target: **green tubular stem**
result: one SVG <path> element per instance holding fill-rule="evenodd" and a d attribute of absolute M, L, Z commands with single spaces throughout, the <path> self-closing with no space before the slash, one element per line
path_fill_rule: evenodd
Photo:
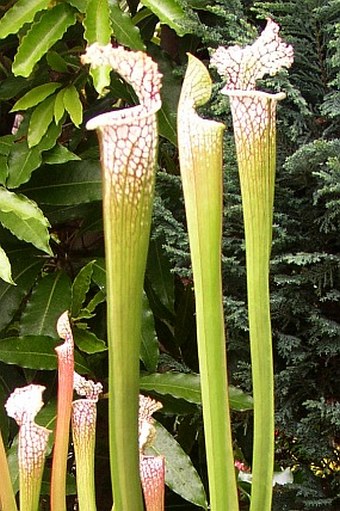
<path fill-rule="evenodd" d="M 103 202 L 106 260 L 107 288 L 107 315 L 109 350 L 109 408 L 111 473 L 114 492 L 114 511 L 137 511 L 143 509 L 139 473 L 138 428 L 139 372 L 139 359 L 142 303 L 142 293 L 147 253 L 151 210 L 151 201 L 149 196 L 143 198 L 149 211 L 148 220 L 143 227 L 136 228 L 131 216 L 131 208 L 127 207 L 117 208 L 117 204 L 112 200 L 111 185 L 104 182 Z M 137 225 L 141 218 L 135 220 Z"/>
<path fill-rule="evenodd" d="M 17 511 L 17 507 L 10 476 L 5 449 L 1 432 L 0 433 L 0 478 L 1 482 L 0 489 L 0 508 L 4 511 Z"/>
<path fill-rule="evenodd" d="M 275 117 L 276 101 L 285 96 L 281 94 L 274 95 L 253 91 L 230 91 L 231 103 L 239 169 L 245 231 L 248 309 L 254 404 L 254 433 L 253 446 L 251 511 L 271 511 L 272 483 L 274 463 L 274 380 L 270 310 L 269 279 L 269 269 L 271 246 L 276 155 L 275 126 Z"/>
<path fill-rule="evenodd" d="M 98 116 L 87 123 L 87 129 L 96 129 L 99 137 L 103 180 L 103 208 L 107 286 L 107 319 L 109 354 L 109 432 L 111 475 L 115 511 L 143 511 L 143 503 L 139 471 L 138 426 L 139 391 L 139 360 L 141 337 L 142 295 L 149 240 L 158 136 L 156 113 L 161 106 L 160 94 L 161 78 L 156 64 L 145 53 L 128 51 L 122 48 L 100 47 L 94 45 L 89 48 L 83 61 L 99 66 L 107 62 L 135 89 L 140 105 L 120 111 L 114 111 Z"/>
<path fill-rule="evenodd" d="M 238 511 L 238 498 L 234 464 L 230 419 L 228 389 L 221 274 L 222 200 L 222 144 L 224 125 L 199 118 L 191 106 L 204 104 L 210 97 L 211 84 L 209 75 L 203 64 L 189 54 L 189 62 L 179 106 L 178 129 L 180 163 L 185 201 L 195 288 L 198 346 L 204 426 L 210 496 L 210 511 Z"/>

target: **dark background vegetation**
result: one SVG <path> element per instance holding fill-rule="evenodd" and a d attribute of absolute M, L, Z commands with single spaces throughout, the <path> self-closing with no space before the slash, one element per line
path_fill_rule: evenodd
<path fill-rule="evenodd" d="M 164 75 L 163 96 L 171 114 L 174 110 L 186 64 L 186 51 L 191 52 L 208 64 L 210 48 L 252 41 L 269 15 L 280 24 L 282 37 L 295 47 L 295 61 L 291 70 L 260 84 L 266 90 L 284 90 L 287 96 L 278 107 L 278 158 L 271 271 L 271 298 L 276 387 L 276 467 L 293 467 L 295 476 L 294 485 L 275 487 L 273 510 L 288 511 L 307 510 L 334 511 L 340 509 L 340 307 L 340 159 L 339 121 L 340 112 L 340 0 L 302 0 L 263 2 L 231 0 L 183 0 L 182 5 L 187 11 L 187 34 L 181 37 L 164 24 L 159 32 L 159 46 L 151 39 L 158 19 L 153 13 L 138 24 L 142 38 L 152 56 L 157 60 Z M 65 113 L 62 126 L 49 148 L 40 150 L 40 163 L 17 188 L 2 178 L 5 186 L 35 200 L 50 222 L 52 255 L 47 255 L 0 227 L 0 241 L 11 262 L 16 288 L 0 280 L 0 337 L 18 339 L 28 336 L 55 338 L 54 323 L 58 315 L 72 304 L 76 344 L 93 377 L 105 383 L 107 376 L 107 355 L 100 340 L 105 341 L 105 299 L 102 276 L 104 255 L 97 141 L 94 134 L 86 131 L 84 122 L 77 129 Z M 153 316 L 157 340 L 152 360 L 142 356 L 142 370 L 151 372 L 198 372 L 195 332 L 193 288 L 176 144 L 173 137 L 161 137 L 150 253 L 145 289 Z M 224 302 L 228 335 L 228 364 L 231 383 L 251 393 L 251 379 L 247 323 L 243 225 L 239 187 L 228 101 L 218 93 L 221 86 L 215 73 L 210 70 L 215 83 L 211 102 L 201 113 L 226 123 L 224 162 L 225 197 L 223 245 Z M 113 76 L 108 95 L 98 100 L 85 68 L 80 65 L 79 58 L 86 45 L 81 24 L 77 22 L 53 47 L 53 52 L 64 59 L 66 67 L 54 65 L 52 56 L 41 58 L 30 78 L 13 77 L 11 67 L 19 39 L 13 35 L 0 42 L 0 136 L 11 134 L 14 116 L 9 109 L 29 89 L 52 80 L 75 85 L 80 94 L 86 120 L 123 98 L 123 104 L 132 104 L 129 90 Z M 173 434 L 191 458 L 206 485 L 206 478 L 201 414 L 199 408 L 169 399 L 158 418 Z M 36 380 L 47 385 L 45 400 L 54 400 L 55 372 L 35 369 L 23 363 L 8 365 L 0 342 L 0 399 L 2 404 L 15 386 Z M 109 481 L 102 475 L 107 472 L 106 405 L 103 401 L 99 407 L 98 481 L 99 509 L 109 509 Z M 251 412 L 233 412 L 235 450 L 239 459 L 251 466 L 252 425 Z M 80 290 L 72 283 L 79 271 L 95 260 L 88 270 L 87 288 Z M 169 492 L 166 509 L 196 509 Z M 1 410 L 1 428 L 9 446 L 16 432 Z M 81 177 L 83 181 L 73 192 L 59 197 L 56 190 L 62 181 L 66 191 Z M 19 157 L 2 149 L 1 159 L 10 168 Z M 79 161 L 68 161 L 60 150 L 61 145 L 80 157 Z M 12 144 L 20 144 L 27 131 L 25 120 Z M 128 5 L 132 15 L 136 12 L 138 1 L 129 0 Z M 10 5 L 0 0 L 0 7 L 4 13 Z M 81 306 L 73 306 L 78 292 Z"/>

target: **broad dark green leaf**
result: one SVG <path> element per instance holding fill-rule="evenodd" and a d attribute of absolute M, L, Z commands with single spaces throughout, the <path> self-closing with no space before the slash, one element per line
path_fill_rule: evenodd
<path fill-rule="evenodd" d="M 64 88 L 63 101 L 65 109 L 69 114 L 72 121 L 78 128 L 82 121 L 83 117 L 83 109 L 82 104 L 80 100 L 78 92 L 74 85 L 69 85 L 71 86 Z"/>
<path fill-rule="evenodd" d="M 32 148 L 29 148 L 26 139 L 24 139 L 13 144 L 8 159 L 8 178 L 6 184 L 8 188 L 15 188 L 26 182 L 30 179 L 32 172 L 40 166 L 42 161 L 42 152 L 46 151 L 52 148 L 60 134 L 61 130 L 61 125 L 58 126 L 52 122 L 40 143 Z"/>
<path fill-rule="evenodd" d="M 0 360 L 8 364 L 13 364 L 25 368 L 40 370 L 55 370 L 57 367 L 57 356 L 55 350 L 56 346 L 60 345 L 62 341 L 47 336 L 37 335 L 32 335 L 28 336 L 7 338 L 0 340 Z M 75 356 L 75 370 L 81 374 L 88 373 L 89 369 L 83 357 L 76 353 Z"/>
<path fill-rule="evenodd" d="M 11 111 L 25 110 L 32 107 L 37 105 L 44 100 L 49 96 L 54 93 L 57 89 L 61 87 L 62 84 L 57 82 L 51 82 L 35 87 L 28 92 L 15 103 Z"/>
<path fill-rule="evenodd" d="M 86 14 L 83 23 L 85 29 L 84 36 L 89 45 L 96 42 L 105 45 L 109 44 L 111 39 L 111 29 L 109 11 L 109 4 L 108 0 L 88 0 L 86 10 Z M 110 83 L 110 76 L 111 68 L 108 64 L 97 68 L 90 67 L 90 73 L 93 79 L 94 86 L 99 95 L 103 95 L 106 87 L 108 87 Z"/>
<path fill-rule="evenodd" d="M 36 146 L 41 141 L 43 137 L 46 133 L 52 121 L 54 114 L 54 109 L 55 95 L 48 97 L 40 103 L 37 106 L 33 111 L 30 120 L 29 124 L 27 141 L 29 148 Z"/>
<path fill-rule="evenodd" d="M 32 21 L 35 17 L 36 13 L 44 9 L 47 9 L 50 3 L 50 0 L 18 0 L 5 14 L 0 21 L 0 39 L 6 38 L 8 34 L 16 34 L 23 25 Z"/>
<path fill-rule="evenodd" d="M 85 329 L 81 328 L 73 328 L 74 339 L 75 343 L 80 350 L 85 353 L 90 354 L 98 353 L 106 351 L 108 349 L 104 341 L 100 339 L 93 333 Z"/>
<path fill-rule="evenodd" d="M 191 373 L 185 373 L 167 372 L 165 373 L 155 373 L 142 376 L 140 380 L 140 388 L 145 391 L 154 392 L 161 395 L 165 395 L 169 394 L 177 399 L 183 399 L 191 403 L 201 405 L 200 377 L 199 374 Z M 242 411 L 250 410 L 254 407 L 252 397 L 246 394 L 240 389 L 233 386 L 229 386 L 229 394 L 230 406 L 233 410 Z"/>
<path fill-rule="evenodd" d="M 149 8 L 159 19 L 161 23 L 163 23 L 167 25 L 174 30 L 180 36 L 182 36 L 189 32 L 185 26 L 185 22 L 187 17 L 179 2 L 176 0 L 142 0 L 142 4 Z"/>
<path fill-rule="evenodd" d="M 87 160 L 79 162 L 73 162 L 61 165 L 53 169 L 53 173 L 43 165 L 39 170 L 35 172 L 30 181 L 21 191 L 41 204 L 45 204 L 65 206 L 91 202 L 101 200 L 102 195 L 101 190 L 101 175 L 100 164 L 96 161 Z"/>
<path fill-rule="evenodd" d="M 72 285 L 71 294 L 72 297 L 71 302 L 71 315 L 73 318 L 77 317 L 84 302 L 87 294 L 90 288 L 94 261 L 91 261 L 82 268 L 77 275 Z"/>
<path fill-rule="evenodd" d="M 155 328 L 153 313 L 152 312 L 149 305 L 148 299 L 145 293 L 143 293 L 142 323 L 141 332 L 142 341 L 141 342 L 141 348 L 140 357 L 145 366 L 148 371 L 155 371 L 156 369 L 159 357 L 159 346 Z"/>
<path fill-rule="evenodd" d="M 13 63 L 13 74 L 28 77 L 32 71 L 34 66 L 53 45 L 56 42 L 61 39 L 68 28 L 76 22 L 76 13 L 72 7 L 65 3 L 60 3 L 51 9 L 43 13 L 37 22 L 33 23 L 30 29 L 23 38 Z"/>
<path fill-rule="evenodd" d="M 2 331 L 10 322 L 17 311 L 24 297 L 31 287 L 37 275 L 40 271 L 44 263 L 43 259 L 39 258 L 31 251 L 27 249 L 20 250 L 20 253 L 9 254 L 12 265 L 12 276 L 16 286 L 0 281 L 0 308 L 1 312 L 0 317 L 0 331 Z"/>
<path fill-rule="evenodd" d="M 174 277 L 171 271 L 171 266 L 168 259 L 165 256 L 160 243 L 152 240 L 149 245 L 149 249 L 147 267 L 147 273 L 149 280 L 150 278 L 151 285 L 158 298 L 167 309 L 172 312 L 174 311 Z"/>
<path fill-rule="evenodd" d="M 32 244 L 37 248 L 51 255 L 51 250 L 49 246 L 49 240 L 50 238 L 48 230 L 49 225 L 48 221 L 44 216 L 42 212 L 34 202 L 22 195 L 11 192 L 0 186 L 0 221 L 2 225 L 11 231 L 16 237 Z"/>
<path fill-rule="evenodd" d="M 155 426 L 157 434 L 154 443 L 152 447 L 148 449 L 148 454 L 155 455 L 164 455 L 166 467 L 165 474 L 166 485 L 173 491 L 178 494 L 184 499 L 204 509 L 208 509 L 207 500 L 203 484 L 189 457 L 170 433 L 159 423 L 155 421 Z"/>
<path fill-rule="evenodd" d="M 111 3 L 110 8 L 110 15 L 113 32 L 118 42 L 123 45 L 135 51 L 139 50 L 141 51 L 145 50 L 145 46 L 141 37 L 138 27 L 135 26 L 129 14 L 123 12 L 119 7 L 118 3 Z"/>
<path fill-rule="evenodd" d="M 71 298 L 71 283 L 69 278 L 62 270 L 48 275 L 39 280 L 31 295 L 23 312 L 20 327 L 20 335 L 48 335 L 54 338 L 58 337 L 56 330 L 56 324 L 59 317 L 64 311 L 69 309 Z"/>
<path fill-rule="evenodd" d="M 14 284 L 14 282 L 11 275 L 11 265 L 9 260 L 4 250 L 0 245 L 0 279 L 1 279 L 8 283 L 13 284 Z"/>

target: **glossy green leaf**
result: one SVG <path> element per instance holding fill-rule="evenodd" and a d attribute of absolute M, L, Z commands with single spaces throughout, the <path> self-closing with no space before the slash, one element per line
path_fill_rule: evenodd
<path fill-rule="evenodd" d="M 150 243 L 149 250 L 147 268 L 147 275 L 150 280 L 152 288 L 161 302 L 169 311 L 174 312 L 174 278 L 169 261 L 165 256 L 160 242 L 152 240 Z"/>
<path fill-rule="evenodd" d="M 170 141 L 173 145 L 177 146 L 177 137 L 176 126 L 177 118 L 175 112 L 171 111 L 171 110 L 168 104 L 164 103 L 158 113 L 159 132 L 161 136 Z"/>
<path fill-rule="evenodd" d="M 67 0 L 68 3 L 72 6 L 79 10 L 81 13 L 85 13 L 87 8 L 87 3 L 88 5 L 89 0 Z"/>
<path fill-rule="evenodd" d="M 18 0 L 5 14 L 0 21 L 0 39 L 6 38 L 8 34 L 16 34 L 23 25 L 32 21 L 35 17 L 36 13 L 44 9 L 47 9 L 50 3 L 50 0 Z"/>
<path fill-rule="evenodd" d="M 29 335 L 27 336 L 7 338 L 0 340 L 0 360 L 8 364 L 14 364 L 26 368 L 38 370 L 55 370 L 57 367 L 57 356 L 54 348 L 62 342 L 45 335 Z M 75 354 L 75 369 L 83 374 L 90 371 L 85 361 L 79 354 Z"/>
<path fill-rule="evenodd" d="M 11 111 L 25 110 L 37 105 L 49 96 L 54 93 L 57 89 L 61 87 L 61 84 L 57 82 L 51 82 L 36 87 L 32 89 L 28 92 L 21 98 L 15 103 Z"/>
<path fill-rule="evenodd" d="M 71 295 L 71 283 L 67 274 L 61 271 L 46 275 L 44 278 L 39 280 L 30 297 L 23 312 L 20 327 L 20 335 L 48 335 L 57 339 L 56 324 L 58 319 L 61 314 L 70 307 Z"/>
<path fill-rule="evenodd" d="M 89 0 L 87 3 L 85 18 L 83 20 L 83 24 L 85 29 L 84 36 L 89 45 L 96 42 L 105 45 L 109 44 L 111 39 L 111 29 L 109 11 L 109 4 L 108 0 Z M 90 67 L 90 73 L 93 79 L 93 84 L 99 95 L 104 95 L 106 89 L 110 83 L 110 76 L 111 68 L 108 64 L 97 68 Z"/>
<path fill-rule="evenodd" d="M 84 36 L 89 45 L 97 41 L 100 44 L 105 45 L 110 42 L 111 32 L 109 9 L 109 4 L 108 0 L 88 0 L 85 19 L 82 21 L 85 29 Z"/>
<path fill-rule="evenodd" d="M 141 338 L 142 336 L 140 357 L 145 366 L 148 371 L 155 371 L 156 369 L 159 357 L 159 345 L 155 329 L 154 318 L 149 304 L 148 299 L 145 293 L 143 293 L 142 323 L 141 330 Z"/>
<path fill-rule="evenodd" d="M 11 151 L 8 158 L 8 176 L 6 184 L 7 188 L 15 188 L 26 182 L 30 179 L 32 172 L 38 168 L 41 164 L 43 151 L 48 150 L 55 145 L 56 141 L 60 134 L 61 130 L 61 125 L 58 126 L 52 122 L 47 131 L 41 140 L 36 146 L 29 148 L 26 139 L 24 139 L 12 144 Z"/>
<path fill-rule="evenodd" d="M 6 135 L 0 138 L 0 184 L 5 185 L 8 174 L 8 160 L 9 154 L 14 142 L 14 135 Z"/>
<path fill-rule="evenodd" d="M 190 32 L 185 27 L 185 22 L 187 17 L 179 2 L 176 0 L 164 0 L 160 2 L 159 0 L 142 0 L 142 4 L 148 8 L 159 18 L 160 22 L 165 24 L 174 30 L 180 37 Z"/>
<path fill-rule="evenodd" d="M 178 494 L 184 499 L 204 509 L 208 509 L 207 500 L 203 484 L 189 457 L 170 433 L 159 423 L 155 421 L 156 437 L 153 446 L 147 450 L 149 454 L 158 455 L 164 455 L 166 467 L 165 474 L 165 481 L 167 486 L 173 491 Z"/>
<path fill-rule="evenodd" d="M 11 265 L 9 260 L 4 250 L 0 245 L 0 279 L 1 279 L 8 283 L 13 284 L 14 284 L 11 273 Z"/>
<path fill-rule="evenodd" d="M 104 341 L 100 339 L 93 333 L 85 329 L 81 328 L 73 328 L 74 339 L 75 343 L 80 350 L 85 353 L 90 354 L 98 353 L 103 352 L 108 350 L 107 346 Z"/>
<path fill-rule="evenodd" d="M 56 94 L 54 106 L 54 118 L 56 123 L 58 124 L 61 120 L 65 112 L 64 99 L 65 88 L 61 90 Z"/>
<path fill-rule="evenodd" d="M 54 105 L 55 97 L 54 95 L 47 98 L 36 107 L 33 112 L 30 120 L 28 132 L 28 136 L 27 140 L 29 148 L 36 146 L 42 139 L 46 133 L 52 121 L 54 113 Z"/>
<path fill-rule="evenodd" d="M 44 216 L 42 212 L 35 203 L 23 195 L 11 192 L 0 186 L 0 221 L 2 225 L 11 231 L 16 237 L 32 244 L 39 249 L 51 255 L 51 250 L 49 246 L 49 231 L 48 233 L 49 222 Z"/>
<path fill-rule="evenodd" d="M 111 2 L 110 9 L 110 13 L 111 23 L 114 35 L 118 42 L 123 45 L 135 51 L 139 50 L 141 51 L 145 50 L 145 46 L 141 37 L 138 27 L 135 26 L 129 14 L 126 13 L 121 10 L 117 2 Z"/>
<path fill-rule="evenodd" d="M 44 152 L 43 157 L 43 162 L 47 164 L 52 165 L 66 163 L 70 161 L 79 161 L 82 159 L 74 153 L 70 151 L 64 146 L 58 143 L 57 145 L 53 147 L 50 151 Z"/>
<path fill-rule="evenodd" d="M 104 291 L 100 290 L 99 290 L 89 302 L 86 306 L 85 311 L 85 312 L 90 313 L 90 314 L 94 312 L 95 309 L 99 304 L 104 302 L 106 298 L 106 295 Z"/>
<path fill-rule="evenodd" d="M 93 280 L 98 286 L 101 290 L 105 290 L 106 284 L 106 278 L 105 259 L 103 258 L 97 258 L 93 266 Z"/>
<path fill-rule="evenodd" d="M 94 261 L 91 261 L 82 268 L 77 275 L 72 285 L 71 292 L 71 315 L 73 318 L 77 317 L 84 302 L 87 294 L 90 288 Z"/>
<path fill-rule="evenodd" d="M 67 63 L 60 54 L 55 51 L 52 50 L 47 52 L 46 58 L 49 66 L 55 71 L 62 73 L 66 73 L 68 72 L 68 68 Z"/>
<path fill-rule="evenodd" d="M 0 332 L 8 325 L 19 308 L 24 297 L 32 286 L 35 279 L 42 267 L 44 263 L 42 259 L 37 257 L 30 249 L 24 249 L 13 254 L 9 253 L 12 265 L 12 277 L 17 286 L 14 286 L 1 280 L 0 281 L 0 308 L 1 312 L 0 317 Z"/>
<path fill-rule="evenodd" d="M 165 395 L 169 394 L 177 399 L 183 399 L 193 404 L 201 405 L 200 376 L 194 373 L 185 373 L 167 372 L 165 373 L 155 373 L 142 376 L 140 380 L 140 388 L 145 391 L 154 392 L 161 395 Z M 253 400 L 251 396 L 245 393 L 240 389 L 233 386 L 229 386 L 229 398 L 231 408 L 236 411 L 244 411 L 253 409 Z"/>
<path fill-rule="evenodd" d="M 72 121 L 78 128 L 81 123 L 83 116 L 83 109 L 82 104 L 80 100 L 78 92 L 74 85 L 72 85 L 64 89 L 63 100 L 64 105 L 65 109 L 69 114 Z"/>
<path fill-rule="evenodd" d="M 140 379 L 140 388 L 145 391 L 153 391 L 161 395 L 169 394 L 178 399 L 183 399 L 191 403 L 200 405 L 201 403 L 200 378 L 198 374 L 190 373 L 185 373 L 168 372 L 164 373 L 155 373 L 143 376 Z"/>
<path fill-rule="evenodd" d="M 41 167 L 32 177 L 29 183 L 21 190 L 26 194 L 41 204 L 47 204 L 64 206 L 85 203 L 101 200 L 101 175 L 100 164 L 96 161 L 85 160 L 80 162 L 73 162 L 60 165 L 56 168 L 54 168 L 53 173 L 47 171 L 46 167 Z"/>
<path fill-rule="evenodd" d="M 33 23 L 30 29 L 23 38 L 13 63 L 13 74 L 28 77 L 31 73 L 34 66 L 53 45 L 56 42 L 61 39 L 68 28 L 76 22 L 75 11 L 67 3 L 62 3 L 43 13 L 37 22 Z"/>

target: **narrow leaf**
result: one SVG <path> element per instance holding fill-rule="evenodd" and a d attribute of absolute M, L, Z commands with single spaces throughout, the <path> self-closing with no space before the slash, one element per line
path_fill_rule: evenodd
<path fill-rule="evenodd" d="M 49 246 L 49 231 L 48 233 L 49 222 L 44 216 L 42 212 L 35 203 L 23 195 L 11 192 L 0 186 L 0 222 L 13 233 L 16 237 L 25 241 L 31 243 L 39 249 L 51 255 L 51 250 Z"/>
<path fill-rule="evenodd" d="M 201 401 L 200 378 L 198 374 L 190 373 L 185 373 L 168 372 L 164 373 L 155 373 L 143 376 L 140 379 L 140 389 L 147 391 L 153 391 L 161 395 L 169 394 L 178 399 L 183 399 L 191 403 L 200 405 Z"/>
<path fill-rule="evenodd" d="M 187 16 L 180 4 L 177 0 L 165 0 L 160 2 L 159 0 L 143 0 L 141 3 L 152 11 L 159 18 L 160 22 L 165 24 L 174 30 L 180 36 L 182 36 L 189 32 L 189 30 L 185 28 L 185 21 L 187 20 Z"/>
<path fill-rule="evenodd" d="M 86 13 L 83 23 L 85 29 L 84 36 L 89 45 L 95 42 L 105 45 L 110 44 L 111 34 L 111 29 L 109 11 L 109 5 L 108 0 L 89 0 L 87 4 Z M 111 67 L 107 65 L 93 69 L 91 65 L 90 72 L 93 79 L 94 86 L 99 95 L 103 95 L 105 88 L 109 86 L 110 82 L 110 77 Z"/>
<path fill-rule="evenodd" d="M 55 95 L 48 97 L 36 107 L 32 114 L 29 125 L 28 133 L 28 137 L 27 139 L 29 148 L 36 146 L 42 139 L 46 133 L 52 121 L 54 113 L 54 109 Z"/>
<path fill-rule="evenodd" d="M 117 2 L 111 2 L 110 9 L 110 15 L 111 23 L 114 35 L 117 40 L 120 44 L 125 46 L 133 50 L 138 51 L 136 50 L 144 51 L 145 47 L 139 29 L 134 24 L 129 14 L 122 11 L 119 6 Z"/>
<path fill-rule="evenodd" d="M 61 87 L 61 84 L 57 82 L 50 82 L 52 83 L 47 83 L 39 86 L 32 89 L 28 92 L 21 98 L 15 103 L 11 111 L 25 110 L 32 107 L 37 105 L 49 96 L 54 93 L 57 89 Z"/>
<path fill-rule="evenodd" d="M 169 311 L 174 312 L 174 278 L 171 272 L 171 266 L 168 260 L 165 256 L 160 243 L 152 240 L 149 247 L 147 270 L 147 275 L 150 280 L 153 289 L 161 302 Z"/>
<path fill-rule="evenodd" d="M 48 335 L 55 338 L 58 338 L 56 327 L 57 320 L 62 313 L 69 308 L 71 296 L 71 285 L 69 277 L 62 271 L 47 275 L 38 282 L 23 312 L 20 327 L 20 335 Z"/>
<path fill-rule="evenodd" d="M 49 66 L 54 70 L 61 73 L 66 73 L 68 72 L 68 68 L 67 63 L 60 54 L 55 51 L 50 50 L 47 54 L 46 58 Z"/>
<path fill-rule="evenodd" d="M 10 284 L 14 284 L 11 274 L 11 265 L 9 260 L 5 252 L 1 246 L 0 247 L 0 278 L 6 282 Z"/>
<path fill-rule="evenodd" d="M 13 63 L 13 74 L 28 77 L 32 71 L 34 66 L 53 45 L 56 42 L 61 39 L 63 35 L 70 26 L 76 23 L 76 19 L 75 12 L 67 3 L 58 4 L 53 8 L 43 13 L 37 22 L 33 23 L 32 27 L 23 38 Z"/>
<path fill-rule="evenodd" d="M 71 306 L 71 314 L 72 318 L 77 317 L 84 302 L 87 294 L 90 288 L 94 261 L 91 261 L 82 268 L 77 275 L 72 285 L 71 293 L 72 297 Z"/>
<path fill-rule="evenodd" d="M 7 35 L 12 34 L 16 34 L 23 25 L 32 21 L 35 17 L 36 13 L 48 7 L 50 3 L 50 0 L 18 0 L 5 14 L 0 21 L 0 39 L 4 39 Z"/>
<path fill-rule="evenodd" d="M 74 334 L 74 339 L 75 343 L 79 349 L 85 353 L 90 354 L 98 353 L 103 352 L 108 350 L 107 346 L 104 341 L 100 339 L 93 333 L 85 329 L 79 328 L 74 328 L 73 332 Z"/>
<path fill-rule="evenodd" d="M 64 90 L 63 100 L 64 106 L 66 110 L 69 114 L 72 121 L 78 128 L 81 123 L 83 115 L 83 109 L 82 104 L 80 100 L 78 91 L 73 84 Z"/>
<path fill-rule="evenodd" d="M 64 102 L 64 95 L 65 89 L 61 89 L 57 94 L 55 99 L 54 108 L 54 118 L 56 123 L 58 124 L 62 118 L 64 114 L 65 109 Z"/>
<path fill-rule="evenodd" d="M 155 371 L 156 369 L 159 357 L 159 345 L 155 329 L 154 319 L 152 311 L 151 311 L 147 296 L 144 292 L 143 295 L 142 318 L 141 335 L 142 337 L 140 357 L 145 366 L 148 371 Z"/>
<path fill-rule="evenodd" d="M 108 0 L 89 0 L 87 4 L 86 15 L 83 24 L 85 29 L 84 36 L 89 45 L 97 41 L 100 44 L 105 45 L 109 43 L 111 35 L 111 31 Z"/>
<path fill-rule="evenodd" d="M 153 446 L 149 450 L 150 454 L 159 455 L 164 455 L 166 466 L 165 477 L 166 485 L 173 491 L 178 494 L 187 501 L 192 503 L 204 509 L 208 509 L 206 496 L 203 484 L 189 457 L 169 432 L 159 423 L 155 421 L 154 425 L 157 433 Z"/>

